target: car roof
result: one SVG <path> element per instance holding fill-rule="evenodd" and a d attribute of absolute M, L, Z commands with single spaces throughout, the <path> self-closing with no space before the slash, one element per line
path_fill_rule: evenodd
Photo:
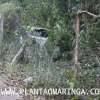
<path fill-rule="evenodd" d="M 48 31 L 48 29 L 47 28 L 37 27 L 32 27 L 32 30 L 44 30 Z"/>

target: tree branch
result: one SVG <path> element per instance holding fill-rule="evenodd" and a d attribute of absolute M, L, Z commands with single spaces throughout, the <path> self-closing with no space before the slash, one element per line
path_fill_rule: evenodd
<path fill-rule="evenodd" d="M 100 18 L 100 15 L 97 15 L 87 11 L 84 11 L 78 10 L 77 15 L 84 13 L 85 13 L 95 18 Z"/>

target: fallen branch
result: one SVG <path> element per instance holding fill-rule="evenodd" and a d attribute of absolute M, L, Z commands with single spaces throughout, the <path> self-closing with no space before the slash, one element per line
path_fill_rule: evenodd
<path fill-rule="evenodd" d="M 16 60 L 21 54 L 23 51 L 25 46 L 23 45 L 19 50 L 12 60 L 11 63 L 11 65 L 15 64 Z"/>

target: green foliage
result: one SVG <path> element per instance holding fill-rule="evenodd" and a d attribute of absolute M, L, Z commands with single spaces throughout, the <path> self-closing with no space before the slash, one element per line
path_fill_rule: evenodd
<path fill-rule="evenodd" d="M 15 32 L 18 27 L 20 23 L 19 24 L 20 20 L 20 19 L 18 15 L 17 11 L 13 11 L 11 12 L 7 12 L 4 17 L 4 21 L 5 19 L 4 24 L 4 31 L 5 35 L 4 33 L 4 38 L 8 40 L 9 42 L 9 37 L 11 40 L 14 39 L 16 34 L 15 33 Z"/>
<path fill-rule="evenodd" d="M 67 86 L 70 88 L 75 88 L 76 84 L 77 81 L 75 75 L 76 77 L 75 72 L 75 71 L 71 69 L 66 69 L 65 73 L 67 77 Z"/>
<path fill-rule="evenodd" d="M 0 13 L 3 13 L 4 14 L 8 12 L 13 11 L 16 9 L 16 5 L 13 3 L 2 3 L 4 4 L 0 4 Z"/>
<path fill-rule="evenodd" d="M 36 77 L 34 74 L 35 78 L 39 81 L 34 85 L 38 84 L 38 85 L 42 84 L 42 87 L 45 83 L 46 85 L 50 84 L 52 87 L 57 81 L 57 85 L 62 85 L 66 82 L 65 78 L 62 84 L 62 82 L 63 76 L 64 78 L 63 71 L 61 72 L 63 66 L 61 62 L 68 63 L 64 65 L 67 66 L 67 64 L 69 64 L 68 60 L 70 61 L 72 66 L 73 62 L 72 60 L 73 58 L 74 50 L 75 42 L 74 44 L 75 37 L 73 29 L 73 25 L 74 23 L 72 21 L 78 9 L 86 10 L 90 12 L 95 14 L 99 14 L 100 12 L 100 0 L 90 0 L 92 1 L 86 0 L 16 0 L 12 2 L 12 0 L 8 1 L 9 0 L 1 0 L 0 5 L 0 13 L 4 14 L 5 15 L 4 20 L 4 30 L 5 36 L 4 41 L 8 42 L 8 41 L 12 42 L 16 37 L 16 35 L 18 35 L 22 34 L 27 31 L 31 32 L 32 31 L 32 27 L 37 26 L 44 27 L 48 29 L 49 29 L 49 33 L 48 40 L 46 44 L 47 52 L 51 57 L 55 49 L 57 50 L 59 46 L 61 48 L 55 53 L 54 57 L 60 57 L 60 61 L 59 59 L 58 62 L 53 62 L 52 67 L 51 66 L 43 68 L 33 68 L 33 63 L 34 61 L 31 59 L 33 62 L 27 64 L 28 65 L 23 65 L 26 69 L 26 73 L 31 72 L 31 73 L 36 71 L 34 70 L 37 70 Z M 63 68 L 67 70 L 66 71 L 65 74 L 68 79 L 67 81 L 67 85 L 72 88 L 76 86 L 77 83 L 80 87 L 88 87 L 90 88 L 95 86 L 96 88 L 96 78 L 97 74 L 100 74 L 100 44 L 100 22 L 98 19 L 94 19 L 84 14 L 80 17 L 81 21 L 81 25 L 80 27 L 81 29 L 82 25 L 84 26 L 80 33 L 80 48 L 79 60 L 81 65 L 82 71 L 81 79 L 77 81 L 75 77 L 75 72 L 71 69 Z M 3 59 L 8 59 L 6 53 L 10 54 L 9 59 L 11 60 L 15 54 L 16 54 L 17 50 L 14 49 L 14 45 L 9 51 L 9 43 L 5 44 L 4 42 L 3 46 L 1 43 L 0 52 L 0 57 L 1 57 L 3 61 L 7 61 Z M 28 49 L 29 51 L 34 49 L 35 47 L 32 45 L 30 45 L 34 47 L 33 49 Z M 16 52 L 12 53 L 8 53 L 15 50 Z M 38 75 L 40 75 L 40 80 L 38 80 Z M 14 69 L 11 67 L 12 71 L 17 69 Z M 44 71 L 45 72 L 41 72 L 40 69 Z M 72 100 L 74 100 L 77 98 L 72 98 Z M 57 71 L 57 68 L 61 69 Z M 49 70 L 51 72 L 46 72 Z M 50 77 L 50 79 L 47 78 Z"/>

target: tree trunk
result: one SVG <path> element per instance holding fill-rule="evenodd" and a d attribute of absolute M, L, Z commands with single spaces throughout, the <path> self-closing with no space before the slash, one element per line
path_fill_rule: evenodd
<path fill-rule="evenodd" d="M 80 33 L 80 19 L 78 15 L 76 17 L 75 30 L 75 42 L 74 55 L 74 68 L 76 75 L 77 73 L 78 68 L 79 64 L 79 60 L 78 62 L 79 58 L 79 46 L 80 36 L 79 31 Z"/>

